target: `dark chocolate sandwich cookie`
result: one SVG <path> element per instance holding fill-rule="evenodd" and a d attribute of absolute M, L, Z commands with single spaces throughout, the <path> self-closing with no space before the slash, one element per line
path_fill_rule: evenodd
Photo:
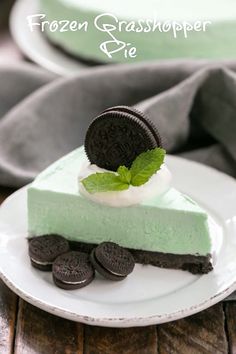
<path fill-rule="evenodd" d="M 125 165 L 126 167 L 130 167 L 135 158 L 143 152 L 156 148 L 161 146 L 161 140 L 158 131 L 154 125 L 145 115 L 130 107 L 122 106 L 118 106 L 106 110 L 93 120 L 88 129 L 85 140 L 85 151 L 91 163 L 103 168 L 114 171 L 118 169 L 119 166 Z"/>
<path fill-rule="evenodd" d="M 118 281 L 125 279 L 133 270 L 135 264 L 134 259 L 130 252 L 116 244 L 112 242 L 103 242 L 93 250 L 90 256 L 90 260 L 94 267 L 100 274 L 106 278 L 111 280 Z"/>
<path fill-rule="evenodd" d="M 81 288 L 87 285 L 93 280 L 94 276 L 94 270 L 89 258 L 90 257 L 86 253 L 74 251 L 70 251 L 60 256 L 54 261 L 52 269 L 54 283 L 59 287 L 66 290 L 72 290 Z"/>
<path fill-rule="evenodd" d="M 29 254 L 32 265 L 39 270 L 48 271 L 52 269 L 52 264 L 55 259 L 60 255 L 66 252 L 68 252 L 69 248 L 69 244 L 67 240 L 61 236 L 53 234 L 47 235 L 31 238 L 29 241 Z"/>
<path fill-rule="evenodd" d="M 146 124 L 152 133 L 156 140 L 157 144 L 158 147 L 162 147 L 162 142 L 161 137 L 154 123 L 149 119 L 147 115 L 137 109 L 133 107 L 125 106 L 121 105 L 123 106 L 115 106 L 107 109 L 103 112 L 102 113 L 106 112 L 115 111 L 123 112 L 128 113 L 133 115 L 143 122 L 145 124 Z"/>

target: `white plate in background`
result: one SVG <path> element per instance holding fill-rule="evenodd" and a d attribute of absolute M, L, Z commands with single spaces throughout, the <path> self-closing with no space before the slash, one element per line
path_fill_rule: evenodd
<path fill-rule="evenodd" d="M 17 45 L 27 57 L 39 65 L 52 72 L 63 76 L 70 75 L 80 70 L 88 68 L 89 66 L 67 55 L 49 43 L 48 41 L 40 31 L 35 31 L 31 32 L 27 23 L 27 16 L 39 13 L 39 5 L 38 0 L 18 0 L 13 7 L 10 18 L 10 25 L 11 33 Z"/>

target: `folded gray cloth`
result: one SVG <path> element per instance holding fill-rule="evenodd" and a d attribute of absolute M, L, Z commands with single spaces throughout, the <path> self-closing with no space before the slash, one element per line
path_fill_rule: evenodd
<path fill-rule="evenodd" d="M 199 61 L 146 63 L 131 65 L 117 65 L 88 69 L 66 78 L 59 78 L 43 70 L 27 64 L 14 69 L 0 68 L 0 185 L 19 187 L 31 181 L 35 175 L 55 160 L 82 144 L 88 125 L 97 114 L 106 108 L 115 105 L 133 105 L 146 112 L 157 126 L 164 140 L 164 145 L 169 153 L 174 153 L 208 164 L 236 177 L 236 73 L 236 62 L 210 63 Z"/>

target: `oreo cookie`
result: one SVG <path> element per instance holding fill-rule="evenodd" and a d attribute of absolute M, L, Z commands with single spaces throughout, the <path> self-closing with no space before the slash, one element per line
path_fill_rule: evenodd
<path fill-rule="evenodd" d="M 147 115 L 137 109 L 136 108 L 122 105 L 123 106 L 116 106 L 106 109 L 103 113 L 105 112 L 116 111 L 127 113 L 133 115 L 143 122 L 143 123 L 147 125 L 149 129 L 152 133 L 155 138 L 158 147 L 161 147 L 162 145 L 162 140 L 160 135 L 155 125 L 147 116 Z"/>
<path fill-rule="evenodd" d="M 70 251 L 60 256 L 54 261 L 52 269 L 53 279 L 55 284 L 59 287 L 66 290 L 71 290 L 78 289 L 84 287 L 90 283 L 94 278 L 95 273 L 88 254 L 81 252 L 74 251 Z"/>
<path fill-rule="evenodd" d="M 103 242 L 92 251 L 90 257 L 91 262 L 96 270 L 103 276 L 109 280 L 118 281 L 125 279 L 133 270 L 135 264 L 134 259 L 130 252 L 116 244 L 112 242 Z"/>
<path fill-rule="evenodd" d="M 53 234 L 47 235 L 31 238 L 29 241 L 29 246 L 28 250 L 32 266 L 40 270 L 46 271 L 50 271 L 52 268 L 52 264 L 55 259 L 60 255 L 64 253 L 69 251 L 69 244 L 67 240 L 61 236 Z"/>
<path fill-rule="evenodd" d="M 125 165 L 126 167 L 130 167 L 132 163 L 139 154 L 146 151 L 157 147 L 161 147 L 161 139 L 155 126 L 144 114 L 133 108 L 125 106 L 116 106 L 106 110 L 93 120 L 88 129 L 85 140 L 85 149 L 87 156 L 91 163 L 108 170 L 115 171 L 117 170 L 119 166 Z"/>

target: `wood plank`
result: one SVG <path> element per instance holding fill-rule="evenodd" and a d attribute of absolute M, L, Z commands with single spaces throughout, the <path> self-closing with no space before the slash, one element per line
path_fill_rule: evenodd
<path fill-rule="evenodd" d="M 158 326 L 158 331 L 159 353 L 164 354 L 168 353 L 175 354 L 224 354 L 228 353 L 227 339 L 224 328 L 224 313 L 222 304 L 218 304 L 213 307 L 193 316 L 173 322 Z"/>
<path fill-rule="evenodd" d="M 58 317 L 47 313 L 29 304 L 22 300 L 19 303 L 19 308 L 15 344 L 15 354 L 72 354 L 83 354 L 83 339 L 84 325 L 67 320 Z"/>
<path fill-rule="evenodd" d="M 157 354 L 157 335 L 155 326 L 148 327 L 126 328 L 120 329 L 99 327 L 85 326 L 85 332 L 84 353 L 87 354 L 153 354 Z"/>
<path fill-rule="evenodd" d="M 232 354 L 236 354 L 236 302 L 232 302 L 225 304 L 226 326 L 227 334 L 228 335 L 229 349 L 229 353 Z"/>
<path fill-rule="evenodd" d="M 0 280 L 0 353 L 9 354 L 12 352 L 14 336 L 14 332 L 16 319 L 17 303 L 17 297 L 11 290 L 7 288 L 5 284 Z"/>

